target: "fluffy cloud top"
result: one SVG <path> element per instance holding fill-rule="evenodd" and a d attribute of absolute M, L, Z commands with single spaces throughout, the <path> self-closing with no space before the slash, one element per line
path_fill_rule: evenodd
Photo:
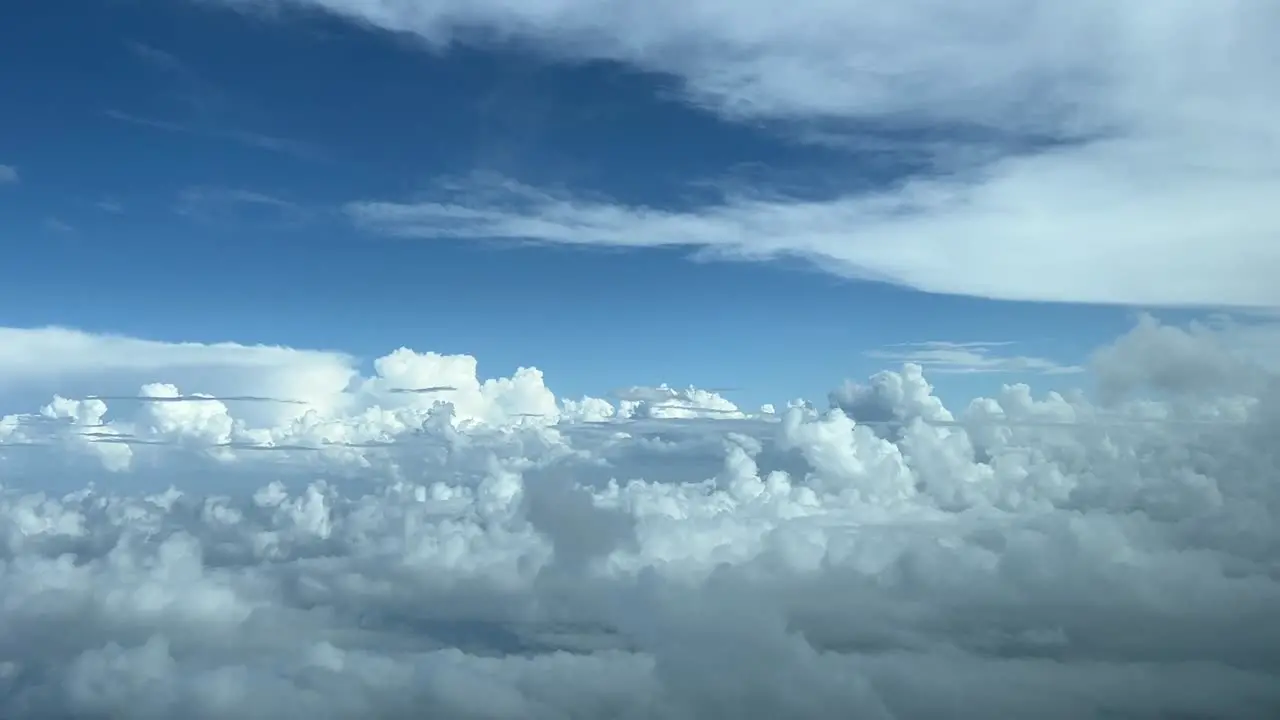
<path fill-rule="evenodd" d="M 558 400 L 535 369 L 481 381 L 474 358 L 396 350 L 360 378 L 339 355 L 280 349 L 164 344 L 54 331 L 6 331 L 2 409 L 16 403 L 21 382 L 84 384 L 98 395 L 64 393 L 0 419 L 0 711 L 4 717 L 269 718 L 597 718 L 1274 717 L 1280 710 L 1280 489 L 1277 485 L 1280 402 L 1276 376 L 1221 347 L 1218 333 L 1145 321 L 1097 356 L 1096 375 L 1122 390 L 1101 406 L 1076 393 L 1037 395 L 1021 384 L 957 409 L 944 408 L 917 364 L 836 388 L 825 410 L 802 402 L 756 416 L 703 389 L 631 388 L 609 399 Z M 44 372 L 12 349 L 53 342 L 98 354 L 106 370 L 49 354 Z M 263 397 L 308 398 L 311 404 L 262 415 Z M 130 372 L 151 374 L 147 382 L 124 388 Z"/>
<path fill-rule="evenodd" d="M 242 10 L 287 7 L 318 10 L 440 47 L 504 39 L 559 59 L 615 61 L 675 78 L 688 100 L 732 120 L 762 121 L 799 139 L 824 141 L 836 149 L 929 157 L 932 169 L 891 187 L 818 199 L 735 194 L 716 204 L 680 211 L 635 206 L 503 183 L 463 193 L 442 192 L 411 202 L 371 200 L 351 204 L 350 215 L 374 231 L 411 236 L 530 239 L 554 243 L 696 247 L 725 258 L 762 259 L 785 255 L 807 256 L 832 272 L 896 282 L 927 291 L 1012 299 L 1156 305 L 1280 306 L 1280 215 L 1280 127 L 1280 61 L 1274 51 L 1280 16 L 1275 3 L 1180 0 L 1160 4 L 1041 0 L 902 0 L 894 3 L 805 0 L 787 3 L 785 13 L 765 0 L 604 3 L 588 0 L 421 2 L 414 0 L 221 0 Z"/>

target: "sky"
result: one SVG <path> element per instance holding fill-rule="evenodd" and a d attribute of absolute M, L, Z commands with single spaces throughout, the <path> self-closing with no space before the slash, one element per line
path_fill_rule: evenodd
<path fill-rule="evenodd" d="M 1280 711 L 1280 125 L 1280 5 L 1265 2 L 980 0 L 598 2 L 587 0 L 86 0 L 19 4 L 0 24 L 0 717 L 591 719 L 1276 718 Z"/>
<path fill-rule="evenodd" d="M 829 4 L 804 2 L 795 21 L 769 27 L 752 4 L 659 9 L 639 26 L 589 4 L 414 10 L 415 4 L 192 2 L 85 2 L 71 16 L 54 4 L 27 4 L 4 23 L 0 157 L 6 257 L 0 287 L 8 327 L 66 326 L 171 341 L 266 343 L 339 350 L 370 360 L 401 345 L 474 354 L 496 375 L 528 363 L 561 377 L 571 393 L 602 392 L 630 382 L 734 386 L 750 405 L 814 395 L 845 374 L 863 375 L 879 367 L 866 353 L 905 343 L 1001 343 L 949 370 L 1018 369 L 1020 356 L 1045 369 L 1082 366 L 1089 350 L 1130 326 L 1136 310 L 1275 305 L 1275 165 L 1264 151 L 1240 156 L 1236 142 L 1275 143 L 1274 127 L 1240 102 L 1221 118 L 1207 104 L 1232 91 L 1264 112 L 1275 97 L 1252 65 L 1231 89 L 1177 52 L 1178 33 L 1094 4 L 1062 19 L 1042 4 L 982 3 L 946 24 L 927 1 L 818 28 Z M 1231 56 L 1273 51 L 1247 41 L 1227 47 L 1230 32 L 1253 31 L 1242 9 L 1199 41 Z M 1116 25 L 1097 40 L 1130 61 L 1119 69 L 1065 46 L 1092 23 Z M 942 377 L 943 393 L 993 390 L 1010 377 Z M 954 86 L 986 68 L 1013 66 L 961 95 Z M 1168 88 L 1130 76 L 1164 66 Z M 843 27 L 856 38 L 879 29 L 864 51 L 840 39 Z M 1169 25 L 1202 22 L 1193 3 Z M 1129 107 L 1135 85 L 1159 105 Z M 1053 39 L 1057 54 L 1033 45 L 1036 32 Z M 1024 31 L 999 31 L 1002 14 Z"/>

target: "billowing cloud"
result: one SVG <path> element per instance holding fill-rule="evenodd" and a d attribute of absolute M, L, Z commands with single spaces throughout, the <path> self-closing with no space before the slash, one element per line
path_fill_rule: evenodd
<path fill-rule="evenodd" d="M 734 403 L 713 390 L 694 388 L 676 389 L 663 384 L 657 387 L 634 386 L 615 391 L 612 396 L 619 401 L 618 416 L 625 418 L 694 418 L 715 415 L 730 417 L 744 417 L 743 413 Z"/>
<path fill-rule="evenodd" d="M 4 332 L 0 380 L 0 714 L 6 717 L 267 718 L 598 718 L 1273 717 L 1280 709 L 1280 510 L 1277 376 L 1222 344 L 1223 335 L 1206 325 L 1178 328 L 1146 319 L 1096 356 L 1098 377 L 1123 391 L 1096 405 L 1083 392 L 1037 393 L 1023 384 L 951 409 L 942 405 L 918 364 L 840 386 L 823 405 L 796 401 L 771 413 L 749 414 L 707 390 L 635 387 L 606 398 L 557 399 L 535 369 L 481 380 L 475 358 L 397 350 L 376 361 L 368 377 L 341 354 L 231 345 L 175 345 L 57 330 Z M 307 398 L 285 415 L 254 415 L 277 405 L 233 398 Z M 23 382 L 55 390 L 31 407 L 14 407 Z M 636 412 L 668 403 L 734 412 Z"/>
<path fill-rule="evenodd" d="M 419 194 L 411 201 L 376 199 L 351 203 L 349 213 L 370 230 L 403 236 L 528 239 L 540 242 L 638 247 L 690 246 L 720 257 L 758 260 L 790 255 L 810 258 L 826 271 L 938 292 L 1007 299 L 1155 305 L 1280 306 L 1280 217 L 1280 129 L 1280 72 L 1272 41 L 1280 32 L 1280 12 L 1269 2 L 1180 2 L 1158 4 L 1040 0 L 907 0 L 892 3 L 810 0 L 788 3 L 784 17 L 764 0 L 654 2 L 638 5 L 580 0 L 482 1 L 428 4 L 410 0 L 222 0 L 241 9 L 292 7 L 326 12 L 436 46 L 510 39 L 557 59 L 615 61 L 675 78 L 687 100 L 731 120 L 757 120 L 799 139 L 820 137 L 839 153 L 892 142 L 879 152 L 925 154 L 929 168 L 888 187 L 800 199 L 763 191 L 727 194 L 720 202 L 678 211 L 506 184 L 480 192 Z M 824 186 L 866 188 L 858 178 L 822 178 Z"/>
<path fill-rule="evenodd" d="M 1099 383 L 1099 390 L 1104 400 L 1112 400 L 1138 390 L 1186 395 L 1192 393 L 1219 394 L 1226 390 L 1238 392 L 1255 392 L 1270 381 L 1271 374 L 1258 365 L 1247 349 L 1216 341 L 1219 331 L 1203 323 L 1193 323 L 1187 328 L 1164 325 L 1150 315 L 1142 315 L 1134 329 L 1115 343 L 1094 353 L 1093 364 Z"/>

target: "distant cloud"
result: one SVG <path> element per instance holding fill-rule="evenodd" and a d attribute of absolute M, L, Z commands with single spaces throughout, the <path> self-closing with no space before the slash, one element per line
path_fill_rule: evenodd
<path fill-rule="evenodd" d="M 94 206 L 101 211 L 118 215 L 124 213 L 124 208 L 122 204 L 112 200 L 102 200 L 94 203 Z"/>
<path fill-rule="evenodd" d="M 300 159 L 317 161 L 325 159 L 323 153 L 313 146 L 306 143 L 286 138 L 253 132 L 237 130 L 225 130 L 220 135 L 246 146 L 292 156 Z"/>
<path fill-rule="evenodd" d="M 319 160 L 323 158 L 323 154 L 309 144 L 285 138 L 259 133 L 234 129 L 206 127 L 202 125 L 137 115 L 109 108 L 102 113 L 107 117 L 118 122 L 144 127 L 171 133 L 206 137 L 232 141 L 245 146 L 288 155 L 296 158 L 310 160 Z"/>
<path fill-rule="evenodd" d="M 194 202 L 224 201 L 263 205 L 281 208 L 297 208 L 297 204 L 263 193 L 240 189 L 232 189 L 203 186 L 188 188 L 181 193 L 181 198 Z"/>
<path fill-rule="evenodd" d="M 231 141 L 249 147 L 275 152 L 309 160 L 319 160 L 322 154 L 307 144 L 290 139 L 242 129 L 229 120 L 237 104 L 228 94 L 204 78 L 173 53 L 139 42 L 129 42 L 125 45 L 132 54 L 149 65 L 162 71 L 177 86 L 176 97 L 186 109 L 183 119 L 168 119 L 142 116 L 114 109 L 106 111 L 107 116 L 118 121 L 167 132 L 194 135 Z"/>
<path fill-rule="evenodd" d="M 142 60 L 161 68 L 172 71 L 187 73 L 186 65 L 174 55 L 158 48 L 141 42 L 130 41 L 125 43 L 129 51 Z"/>
<path fill-rule="evenodd" d="M 170 132 L 196 134 L 198 131 L 183 124 L 135 115 L 112 109 L 104 110 L 104 115 L 110 119 L 125 123 L 137 125 Z"/>
<path fill-rule="evenodd" d="M 240 395 L 176 395 L 172 396 L 162 395 L 89 395 L 84 398 L 90 400 L 117 401 L 131 401 L 155 403 L 187 403 L 210 402 L 254 402 L 296 404 L 306 404 L 305 401 L 262 396 Z"/>
<path fill-rule="evenodd" d="M 15 184 L 20 181 L 20 177 L 16 168 L 12 166 L 0 164 L 0 184 Z"/>
<path fill-rule="evenodd" d="M 183 388 L 191 388 L 216 396 L 288 398 L 314 403 L 329 398 L 346 387 L 354 374 L 351 358 L 343 353 L 295 350 L 283 347 L 226 343 L 169 343 L 111 335 L 97 335 L 67 328 L 0 328 L 0 399 L 13 392 L 48 394 L 55 391 L 80 397 L 95 393 L 110 396 L 139 396 L 139 388 L 159 375 Z M 268 403 L 247 405 L 268 412 L 276 410 L 292 415 L 294 408 Z M 246 377 L 259 378 L 260 382 L 245 382 Z M 46 383 L 56 380 L 56 388 Z"/>
<path fill-rule="evenodd" d="M 619 415 L 632 418 L 676 419 L 713 416 L 744 417 L 743 413 L 739 407 L 713 390 L 691 387 L 681 389 L 664 384 L 655 387 L 647 386 L 632 386 L 618 389 L 609 394 L 620 403 Z"/>
<path fill-rule="evenodd" d="M 660 402 L 680 398 L 680 391 L 667 386 L 652 387 L 642 386 L 633 386 L 616 390 L 609 394 L 614 399 L 623 401 L 640 402 Z"/>
<path fill-rule="evenodd" d="M 174 444 L 174 441 L 161 439 L 141 438 L 125 435 L 98 434 L 88 437 L 88 441 L 92 443 L 127 445 L 162 446 Z"/>
<path fill-rule="evenodd" d="M 205 221 L 247 221 L 256 220 L 270 223 L 292 225 L 303 223 L 311 218 L 312 211 L 296 203 L 265 193 L 243 189 L 205 186 L 185 188 L 179 194 L 175 210 L 178 214 Z"/>
<path fill-rule="evenodd" d="M 1131 331 L 1093 354 L 1089 366 L 1097 380 L 1098 393 L 1102 402 L 1115 402 L 1139 390 L 1153 389 L 1162 393 L 1186 396 L 1215 394 L 1227 391 L 1239 393 L 1259 393 L 1272 379 L 1266 365 L 1275 366 L 1274 348 L 1280 329 L 1273 323 L 1248 325 L 1230 323 L 1217 327 L 1204 323 L 1193 323 L 1185 328 L 1163 324 L 1153 317 L 1144 313 Z M 1270 351 L 1251 353 L 1247 343 L 1270 339 Z"/>
<path fill-rule="evenodd" d="M 1001 355 L 998 349 L 1012 346 L 1013 342 L 967 342 L 927 341 L 925 342 L 896 344 L 863 353 L 867 357 L 897 363 L 913 363 L 921 366 L 928 372 L 940 374 L 1003 373 L 1024 373 L 1054 375 L 1079 373 L 1085 371 L 1081 365 L 1064 365 L 1049 359 L 1022 355 Z"/>
<path fill-rule="evenodd" d="M 45 220 L 43 225 L 48 231 L 60 234 L 70 234 L 75 232 L 75 228 L 66 222 L 56 217 L 50 217 Z"/>

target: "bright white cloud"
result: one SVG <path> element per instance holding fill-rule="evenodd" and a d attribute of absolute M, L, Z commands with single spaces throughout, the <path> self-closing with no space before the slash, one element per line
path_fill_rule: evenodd
<path fill-rule="evenodd" d="M 297 350 L 279 347 L 189 343 L 170 344 L 125 337 L 95 335 L 67 328 L 0 328 L 0 399 L 11 397 L 46 399 L 57 392 L 78 395 L 137 395 L 140 387 L 160 377 L 186 392 L 200 392 L 221 396 L 247 395 L 304 401 L 324 412 L 335 410 L 331 405 L 356 376 L 352 359 L 343 353 Z M 257 405 L 246 411 L 272 415 L 268 422 L 303 412 L 293 404 Z"/>
<path fill-rule="evenodd" d="M 536 369 L 482 381 L 474 358 L 396 350 L 361 378 L 350 359 L 331 353 L 224 345 L 174 345 L 56 330 L 4 331 L 0 422 L 0 714 L 6 717 L 269 718 L 595 718 L 1270 717 L 1280 710 L 1280 577 L 1280 509 L 1277 376 L 1223 346 L 1221 327 L 1175 328 L 1147 319 L 1096 357 L 1099 378 L 1123 390 L 1104 408 L 1075 393 L 1037 395 L 1021 384 L 953 411 L 943 406 L 917 364 L 833 390 L 827 410 L 800 401 L 768 414 L 636 412 L 640 404 L 728 410 L 733 404 L 706 389 L 630 388 L 616 399 L 557 400 Z M 312 404 L 280 416 L 261 415 L 263 397 L 303 397 Z M 16 409 L 23 384 L 52 385 L 62 395 Z"/>
<path fill-rule="evenodd" d="M 351 204 L 350 214 L 373 230 L 401 235 L 532 239 L 547 242 L 630 246 L 685 245 L 744 260 L 799 254 L 838 274 L 886 280 L 933 292 L 1011 299 L 1157 305 L 1280 306 L 1280 205 L 1280 63 L 1274 51 L 1280 16 L 1273 3 L 1179 0 L 1163 4 L 1038 0 L 851 2 L 809 0 L 787 3 L 785 14 L 764 0 L 605 3 L 588 0 L 421 2 L 410 0 L 222 0 L 238 8 L 295 7 L 321 10 L 438 46 L 510 37 L 559 58 L 614 60 L 679 79 L 689 99 L 727 117 L 772 120 L 803 137 L 822 136 L 836 145 L 865 146 L 869 126 L 928 133 L 939 171 L 895 187 L 815 201 L 735 194 L 716 204 L 680 212 L 547 193 L 511 185 L 462 198 L 440 195 L 409 203 L 372 201 Z"/>
<path fill-rule="evenodd" d="M 742 418 L 746 416 L 733 402 L 714 391 L 696 388 L 676 389 L 663 384 L 657 387 L 634 386 L 616 391 L 612 394 L 619 402 L 617 416 L 623 418 L 660 418 L 667 419 L 717 416 Z"/>

